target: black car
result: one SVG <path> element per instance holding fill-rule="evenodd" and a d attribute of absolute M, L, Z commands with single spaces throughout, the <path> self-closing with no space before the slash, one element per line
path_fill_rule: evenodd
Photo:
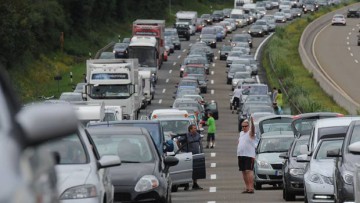
<path fill-rule="evenodd" d="M 221 49 L 220 50 L 220 60 L 226 60 L 228 55 L 231 51 L 232 50 L 232 46 L 227 45 L 223 45 Z"/>
<path fill-rule="evenodd" d="M 204 20 L 204 22 L 205 22 L 209 25 L 211 25 L 213 21 L 213 19 L 212 15 L 208 14 L 202 14 L 200 18 Z"/>
<path fill-rule="evenodd" d="M 204 120 L 207 120 L 208 116 L 206 115 L 210 112 L 212 113 L 215 120 L 218 120 L 219 119 L 218 106 L 216 101 L 213 101 L 205 103 L 204 108 L 205 106 L 205 116 Z"/>
<path fill-rule="evenodd" d="M 248 33 L 253 37 L 264 37 L 266 32 L 265 31 L 263 27 L 264 26 L 258 25 L 252 25 L 249 30 Z"/>
<path fill-rule="evenodd" d="M 171 202 L 171 191 L 172 183 L 169 174 L 169 167 L 177 165 L 179 160 L 175 157 L 171 156 L 162 157 L 159 153 L 151 136 L 145 128 L 135 127 L 114 127 L 116 126 L 107 127 L 103 126 L 98 128 L 89 128 L 87 133 L 92 137 L 100 155 L 111 154 L 120 156 L 122 162 L 121 166 L 111 168 L 110 172 L 112 176 L 111 180 L 114 186 L 114 202 L 157 202 L 166 203 Z"/>
<path fill-rule="evenodd" d="M 295 139 L 292 145 L 287 153 L 279 154 L 280 157 L 285 159 L 282 170 L 283 176 L 283 199 L 287 201 L 291 201 L 295 200 L 295 195 L 304 195 L 304 170 L 307 164 L 303 162 L 297 162 L 296 157 L 301 154 L 300 151 L 300 146 L 308 144 L 309 140 L 309 136 L 302 136 L 299 138 Z"/>
<path fill-rule="evenodd" d="M 174 45 L 174 47 L 176 50 L 180 50 L 181 48 L 181 44 L 180 40 L 178 36 L 172 36 L 171 39 L 172 37 L 172 41 Z"/>
<path fill-rule="evenodd" d="M 359 137 L 360 131 L 360 121 L 352 121 L 348 129 L 341 149 L 327 151 L 327 157 L 338 157 L 336 160 L 334 175 L 334 188 L 335 202 L 343 203 L 344 202 L 354 202 L 354 188 L 353 177 L 356 171 L 356 163 L 360 163 L 360 150 L 359 146 L 360 136 Z"/>
<path fill-rule="evenodd" d="M 188 23 L 180 23 L 178 22 L 177 24 L 176 22 L 174 27 L 176 28 L 179 38 L 185 38 L 188 42 L 190 39 L 190 28 Z"/>
<path fill-rule="evenodd" d="M 125 43 L 117 43 L 114 45 L 113 52 L 115 54 L 115 58 L 128 58 L 128 48 L 129 44 Z"/>
<path fill-rule="evenodd" d="M 126 43 L 129 44 L 131 40 L 131 38 L 124 38 L 122 42 L 122 43 Z"/>
<path fill-rule="evenodd" d="M 352 7 L 348 9 L 347 13 L 347 17 L 349 18 L 353 17 L 358 18 L 360 17 L 360 9 L 358 8 Z"/>

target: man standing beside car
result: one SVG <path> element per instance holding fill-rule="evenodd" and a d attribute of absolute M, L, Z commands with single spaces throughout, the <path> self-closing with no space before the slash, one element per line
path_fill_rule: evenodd
<path fill-rule="evenodd" d="M 241 131 L 239 136 L 237 150 L 238 162 L 239 170 L 242 171 L 243 178 L 246 186 L 246 189 L 241 193 L 254 193 L 254 175 L 253 173 L 255 157 L 255 151 L 257 143 L 255 137 L 255 129 L 253 119 L 251 116 L 251 124 L 248 120 L 244 120 L 241 125 L 242 125 L 242 131 Z M 251 125 L 251 130 L 249 129 L 250 127 Z"/>

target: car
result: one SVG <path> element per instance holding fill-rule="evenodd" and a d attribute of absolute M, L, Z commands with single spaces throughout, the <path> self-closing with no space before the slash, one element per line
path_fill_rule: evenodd
<path fill-rule="evenodd" d="M 232 84 L 232 81 L 236 72 L 247 72 L 251 74 L 251 70 L 252 71 L 251 67 L 249 67 L 243 64 L 232 64 L 227 72 L 227 84 Z"/>
<path fill-rule="evenodd" d="M 127 43 L 115 43 L 113 50 L 114 55 L 115 53 L 115 58 L 128 58 L 129 55 L 128 54 L 129 51 L 128 50 L 129 44 Z"/>
<path fill-rule="evenodd" d="M 89 128 L 88 132 L 94 141 L 94 144 L 98 149 L 100 156 L 109 154 L 121 156 L 122 161 L 122 165 L 111 169 L 110 171 L 111 177 L 111 181 L 114 186 L 114 202 L 138 202 L 145 201 L 162 202 L 164 203 L 171 202 L 171 191 L 172 183 L 169 174 L 169 168 L 178 164 L 179 160 L 175 157 L 171 156 L 162 157 L 158 152 L 149 132 L 145 128 L 135 127 L 120 127 L 112 126 L 108 127 L 104 126 L 103 127 L 93 128 Z"/>
<path fill-rule="evenodd" d="M 234 75 L 233 79 L 232 80 L 232 89 L 231 87 L 232 91 L 233 91 L 235 87 L 236 87 L 239 82 L 243 83 L 242 82 L 245 80 L 243 79 L 250 78 L 251 78 L 251 73 L 249 72 L 236 72 Z"/>
<path fill-rule="evenodd" d="M 188 74 L 185 78 L 185 79 L 189 79 L 194 78 L 199 82 L 200 93 L 205 93 L 206 95 L 208 87 L 207 86 L 207 82 L 208 80 L 206 75 L 204 74 Z"/>
<path fill-rule="evenodd" d="M 172 108 L 179 109 L 180 111 L 182 107 L 190 106 L 192 107 L 196 107 L 197 111 L 196 114 L 203 113 L 204 111 L 204 110 L 203 106 L 196 101 L 190 98 L 177 98 L 173 103 Z"/>
<path fill-rule="evenodd" d="M 355 7 L 350 7 L 347 11 L 347 18 L 353 18 L 351 17 L 359 18 L 360 16 L 360 9 Z"/>
<path fill-rule="evenodd" d="M 122 44 L 123 43 L 125 43 L 130 44 L 131 40 L 131 38 L 123 38 Z"/>
<path fill-rule="evenodd" d="M 315 12 L 316 8 L 314 4 L 312 3 L 307 3 L 303 5 L 303 11 L 305 14 L 309 12 Z"/>
<path fill-rule="evenodd" d="M 184 70 L 186 66 L 186 65 L 191 64 L 200 64 L 204 65 L 206 72 L 209 73 L 209 67 L 210 65 L 206 57 L 207 56 L 195 55 L 189 55 L 189 56 L 185 58 L 183 62 L 180 66 L 180 77 L 184 76 L 183 75 Z"/>
<path fill-rule="evenodd" d="M 73 202 L 79 201 L 80 199 L 84 202 L 96 202 L 109 203 L 113 202 L 114 188 L 110 180 L 110 173 L 109 168 L 121 165 L 121 162 L 118 154 L 99 154 L 96 147 L 93 144 L 93 140 L 87 134 L 84 127 L 80 125 L 77 133 L 74 133 L 64 138 L 48 142 L 42 146 L 42 150 L 55 154 L 57 160 L 56 171 L 58 175 L 59 199 L 62 203 Z"/>
<path fill-rule="evenodd" d="M 236 21 L 237 22 L 235 19 L 231 18 L 226 18 L 224 21 L 230 22 L 231 28 L 232 26 L 232 31 L 234 31 L 238 28 L 237 27 Z"/>
<path fill-rule="evenodd" d="M 254 24 L 255 25 L 259 25 L 263 26 L 264 31 L 265 29 L 265 34 L 269 34 L 270 30 L 270 26 L 269 26 L 267 21 L 265 20 L 259 19 L 261 20 L 257 20 Z"/>
<path fill-rule="evenodd" d="M 78 83 L 74 89 L 74 92 L 79 93 L 83 93 L 84 89 L 84 88 L 87 83 Z"/>
<path fill-rule="evenodd" d="M 196 29 L 195 27 L 196 32 L 201 32 L 204 27 L 206 26 L 206 22 L 201 18 L 197 18 L 196 21 L 195 26 L 196 24 Z"/>
<path fill-rule="evenodd" d="M 223 8 L 224 18 L 230 18 L 230 16 L 232 9 L 230 8 L 225 8 L 224 10 Z"/>
<path fill-rule="evenodd" d="M 219 43 L 219 41 L 221 42 L 224 40 L 227 35 L 227 34 L 224 28 L 221 26 L 214 25 L 213 27 L 216 29 L 216 38 Z"/>
<path fill-rule="evenodd" d="M 211 47 L 212 48 L 216 48 L 217 43 L 216 36 L 215 34 L 202 34 L 201 37 L 201 42 L 205 42 L 206 44 L 207 45 Z"/>
<path fill-rule="evenodd" d="M 171 38 L 172 37 L 166 37 L 165 40 L 165 46 L 169 48 L 168 53 L 170 54 L 167 55 L 170 55 L 172 53 L 174 53 L 175 47 L 173 42 Z"/>
<path fill-rule="evenodd" d="M 227 45 L 223 45 L 221 49 L 220 50 L 220 55 L 219 59 L 222 60 L 226 60 L 229 53 L 231 52 L 232 46 Z"/>
<path fill-rule="evenodd" d="M 283 163 L 284 159 L 279 157 L 280 154 L 288 151 L 292 143 L 295 138 L 293 134 L 284 134 L 261 137 L 258 145 L 256 149 L 256 156 L 254 166 L 254 188 L 257 190 L 261 190 L 263 184 L 269 184 L 274 186 L 278 184 L 282 184 L 282 175 L 283 177 L 282 171 Z"/>
<path fill-rule="evenodd" d="M 61 100 L 70 102 L 77 101 L 83 101 L 82 92 L 81 93 L 79 92 L 64 92 L 60 94 L 59 100 Z"/>
<path fill-rule="evenodd" d="M 229 41 L 231 41 L 231 45 L 234 47 L 239 42 L 246 42 L 248 43 L 250 48 L 252 48 L 252 39 L 251 35 L 247 34 L 234 34 L 231 40 Z"/>
<path fill-rule="evenodd" d="M 238 122 L 238 130 L 240 133 L 241 129 L 241 125 L 244 120 L 249 118 L 253 113 L 258 112 L 264 113 L 267 112 L 271 114 L 275 114 L 275 112 L 272 106 L 269 106 L 262 103 L 245 103 L 247 104 L 243 105 L 241 109 L 239 109 Z"/>
<path fill-rule="evenodd" d="M 217 120 L 219 119 L 218 105 L 216 101 L 213 100 L 210 102 L 205 103 L 204 107 L 205 109 L 205 116 L 204 120 L 207 120 L 208 116 L 207 118 L 209 112 L 212 112 L 214 119 Z"/>
<path fill-rule="evenodd" d="M 341 24 L 339 25 L 344 25 L 345 27 L 346 23 L 346 20 L 344 15 L 342 14 L 335 14 L 332 19 L 331 24 L 332 25 L 337 25 Z"/>
<path fill-rule="evenodd" d="M 172 40 L 174 45 L 175 50 L 181 50 L 181 43 L 179 38 L 176 34 L 176 36 L 172 36 Z"/>
<path fill-rule="evenodd" d="M 304 189 L 305 193 L 304 197 L 308 203 L 312 203 L 317 202 L 324 201 L 324 199 L 328 202 L 334 202 L 334 178 L 335 159 L 333 158 L 327 157 L 327 151 L 332 150 L 339 150 L 343 143 L 343 138 L 326 138 L 321 140 L 318 145 L 314 151 L 314 153 L 309 162 L 304 175 Z M 299 163 L 304 160 L 298 159 Z M 305 162 L 309 161 L 305 159 Z"/>
<path fill-rule="evenodd" d="M 295 200 L 295 197 L 299 195 L 304 195 L 304 175 L 305 171 L 306 163 L 297 162 L 297 156 L 301 154 L 300 151 L 300 146 L 308 143 L 309 136 L 302 136 L 295 139 L 288 152 L 284 152 L 278 156 L 285 160 L 282 170 L 283 176 L 283 199 L 287 201 L 291 201 Z"/>
<path fill-rule="evenodd" d="M 226 67 L 230 67 L 233 61 L 240 59 L 240 58 L 243 54 L 243 52 L 235 51 L 231 51 L 228 55 L 226 62 Z"/>
<path fill-rule="evenodd" d="M 211 25 L 213 21 L 213 17 L 209 14 L 203 14 L 199 17 L 201 18 L 209 25 Z"/>
<path fill-rule="evenodd" d="M 248 31 L 249 34 L 253 37 L 264 37 L 266 33 L 266 31 L 264 29 L 262 25 L 252 25 Z"/>
<path fill-rule="evenodd" d="M 208 74 L 208 72 L 202 64 L 189 64 L 185 66 L 183 73 L 183 77 L 185 77 L 189 74 Z"/>
<path fill-rule="evenodd" d="M 113 52 L 105 51 L 103 53 L 102 51 L 98 59 L 115 59 L 115 56 Z"/>
<path fill-rule="evenodd" d="M 184 38 L 188 41 L 190 40 L 191 30 L 190 32 L 190 27 L 188 23 L 183 23 L 177 22 L 179 23 L 175 23 L 175 27 L 177 31 L 179 39 L 180 37 L 183 38 Z"/>
<path fill-rule="evenodd" d="M 287 21 L 291 21 L 293 19 L 293 15 L 291 11 L 291 9 L 283 9 L 282 12 L 284 13 L 287 20 Z"/>
<path fill-rule="evenodd" d="M 251 75 L 257 75 L 258 73 L 258 69 L 259 63 L 251 56 L 253 55 L 245 55 L 241 56 L 238 60 L 234 60 L 232 64 L 234 65 L 238 64 L 242 64 L 248 67 L 250 67 L 251 71 Z M 249 56 L 251 57 L 246 57 Z"/>
<path fill-rule="evenodd" d="M 219 22 L 224 20 L 224 14 L 222 10 L 214 10 L 213 13 L 214 22 Z"/>
<path fill-rule="evenodd" d="M 276 12 L 274 15 L 275 22 L 278 23 L 284 23 L 288 20 L 287 19 L 285 15 L 285 13 L 281 12 Z"/>

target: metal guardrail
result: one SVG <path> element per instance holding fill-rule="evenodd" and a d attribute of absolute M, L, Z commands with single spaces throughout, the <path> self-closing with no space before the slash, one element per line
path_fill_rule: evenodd
<path fill-rule="evenodd" d="M 298 51 L 303 64 L 305 68 L 313 74 L 313 76 L 319 84 L 322 89 L 336 101 L 336 103 L 346 109 L 349 113 L 353 115 L 357 115 L 360 108 L 360 104 L 356 102 L 351 98 L 329 77 L 325 71 L 311 60 L 311 54 L 315 53 L 308 53 L 306 49 L 306 43 L 308 47 L 313 44 L 314 38 L 308 37 L 313 33 L 325 27 L 331 16 L 336 12 L 342 11 L 353 5 L 342 8 L 324 15 L 321 17 L 315 20 L 307 26 L 302 35 L 300 41 Z M 311 40 L 310 44 L 305 42 L 310 42 L 307 40 Z"/>
<path fill-rule="evenodd" d="M 101 53 L 107 50 L 111 47 L 114 46 L 115 42 L 111 42 L 104 47 L 97 51 L 97 52 L 94 57 L 94 59 L 98 59 L 100 57 Z"/>

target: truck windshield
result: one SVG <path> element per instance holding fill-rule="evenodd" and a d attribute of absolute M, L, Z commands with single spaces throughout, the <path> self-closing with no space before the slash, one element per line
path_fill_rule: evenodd
<path fill-rule="evenodd" d="M 185 22 L 189 23 L 190 26 L 192 22 L 192 19 L 177 19 L 177 22 Z"/>
<path fill-rule="evenodd" d="M 129 58 L 138 58 L 139 63 L 141 67 L 157 67 L 156 49 L 153 47 L 139 47 L 131 46 L 133 47 L 129 47 Z"/>
<path fill-rule="evenodd" d="M 94 99 L 125 99 L 131 96 L 130 91 L 130 87 L 132 87 L 128 84 L 124 85 L 101 85 L 95 86 L 95 85 L 90 87 L 90 97 Z"/>

